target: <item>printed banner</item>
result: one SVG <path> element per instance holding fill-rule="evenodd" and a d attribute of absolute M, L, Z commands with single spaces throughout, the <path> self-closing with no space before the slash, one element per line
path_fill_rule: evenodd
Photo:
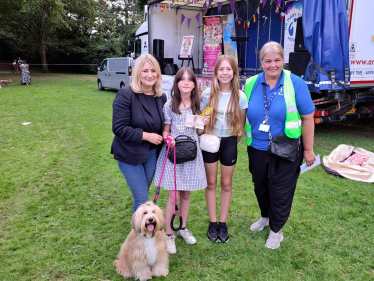
<path fill-rule="evenodd" d="M 222 16 L 223 36 L 224 47 L 224 51 L 225 55 L 229 55 L 234 57 L 237 61 L 238 60 L 237 55 L 237 43 L 236 41 L 232 41 L 230 37 L 236 37 L 235 25 L 235 21 L 234 14 L 227 14 L 229 15 Z"/>
<path fill-rule="evenodd" d="M 285 10 L 285 14 L 284 47 L 284 58 L 285 56 L 284 62 L 287 63 L 289 62 L 289 54 L 290 52 L 294 52 L 295 38 L 296 31 L 297 19 L 298 18 L 302 16 L 303 0 L 297 0 L 299 1 L 288 2 L 286 5 Z"/>
<path fill-rule="evenodd" d="M 204 90 L 211 87 L 212 79 L 208 78 L 198 78 L 197 76 L 196 80 L 197 80 L 199 95 L 201 95 Z"/>
<path fill-rule="evenodd" d="M 180 52 L 180 57 L 187 58 L 191 55 L 192 48 L 194 39 L 194 36 L 192 35 L 190 36 L 184 36 L 182 42 L 182 44 Z"/>
<path fill-rule="evenodd" d="M 166 75 L 162 75 L 162 92 L 166 94 L 167 99 L 170 100 L 171 98 L 171 92 L 174 82 L 174 76 Z"/>
<path fill-rule="evenodd" d="M 214 16 L 210 17 L 204 17 L 204 35 L 203 48 L 204 64 L 202 74 L 212 74 L 214 71 L 214 67 L 217 60 L 220 55 L 222 55 L 222 25 L 220 16 Z"/>
<path fill-rule="evenodd" d="M 351 84 L 370 83 L 374 83 L 374 20 L 367 20 L 373 16 L 372 8 L 369 8 L 364 1 L 352 1 L 352 8 L 351 10 L 352 14 L 350 30 L 349 46 L 350 68 L 350 78 Z"/>

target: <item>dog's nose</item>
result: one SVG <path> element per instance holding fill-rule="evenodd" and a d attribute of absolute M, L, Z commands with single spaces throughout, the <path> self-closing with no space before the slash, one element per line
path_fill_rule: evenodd
<path fill-rule="evenodd" d="M 153 218 L 149 218 L 148 220 L 151 224 L 153 222 Z"/>

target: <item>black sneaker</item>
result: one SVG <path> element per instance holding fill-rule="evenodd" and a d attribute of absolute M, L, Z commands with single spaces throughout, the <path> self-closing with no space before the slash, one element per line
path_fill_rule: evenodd
<path fill-rule="evenodd" d="M 218 238 L 220 242 L 225 243 L 229 241 L 229 236 L 226 223 L 219 222 L 218 227 Z"/>
<path fill-rule="evenodd" d="M 209 228 L 207 234 L 208 239 L 214 242 L 217 242 L 218 236 L 218 227 L 217 222 L 210 222 L 209 224 Z"/>

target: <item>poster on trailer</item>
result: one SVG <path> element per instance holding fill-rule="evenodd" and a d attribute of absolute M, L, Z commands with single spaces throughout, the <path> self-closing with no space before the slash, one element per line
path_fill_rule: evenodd
<path fill-rule="evenodd" d="M 284 62 L 287 63 L 289 62 L 289 53 L 294 52 L 295 40 L 296 31 L 297 19 L 298 18 L 302 16 L 303 2 L 303 0 L 297 0 L 299 1 L 295 1 L 286 3 L 285 10 L 285 16 L 284 35 L 285 33 L 284 40 Z"/>
<path fill-rule="evenodd" d="M 222 43 L 223 31 L 222 24 L 220 16 L 212 16 L 210 17 L 204 17 L 204 32 L 203 51 L 203 55 L 204 59 L 203 60 L 204 64 L 202 74 L 212 74 L 214 71 L 214 67 L 217 60 L 220 55 L 222 55 Z"/>
<path fill-rule="evenodd" d="M 236 61 L 238 61 L 237 50 L 237 42 L 231 40 L 231 37 L 236 37 L 235 24 L 234 14 L 227 14 L 229 15 L 222 16 L 223 37 L 224 47 L 224 53 L 225 55 L 229 55 L 235 58 Z"/>

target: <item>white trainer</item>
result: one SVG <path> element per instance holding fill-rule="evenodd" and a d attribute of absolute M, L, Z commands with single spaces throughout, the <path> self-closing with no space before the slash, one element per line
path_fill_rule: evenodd
<path fill-rule="evenodd" d="M 187 244 L 196 244 L 197 242 L 197 241 L 194 236 L 193 238 L 192 232 L 185 228 L 184 230 L 182 229 L 177 231 L 177 235 L 180 237 L 182 237 Z"/>
<path fill-rule="evenodd" d="M 168 236 L 168 235 L 166 236 L 167 252 L 170 254 L 176 254 L 177 252 L 175 242 L 175 238 L 176 238 L 173 233 L 172 235 Z"/>
<path fill-rule="evenodd" d="M 284 240 L 283 233 L 276 233 L 272 231 L 270 231 L 269 237 L 266 242 L 265 246 L 268 248 L 272 249 L 276 249 L 280 247 L 280 242 L 282 242 Z"/>
<path fill-rule="evenodd" d="M 252 224 L 250 228 L 251 231 L 262 231 L 264 228 L 265 227 L 269 225 L 269 220 L 267 218 L 263 217 L 261 217 L 258 221 Z"/>

